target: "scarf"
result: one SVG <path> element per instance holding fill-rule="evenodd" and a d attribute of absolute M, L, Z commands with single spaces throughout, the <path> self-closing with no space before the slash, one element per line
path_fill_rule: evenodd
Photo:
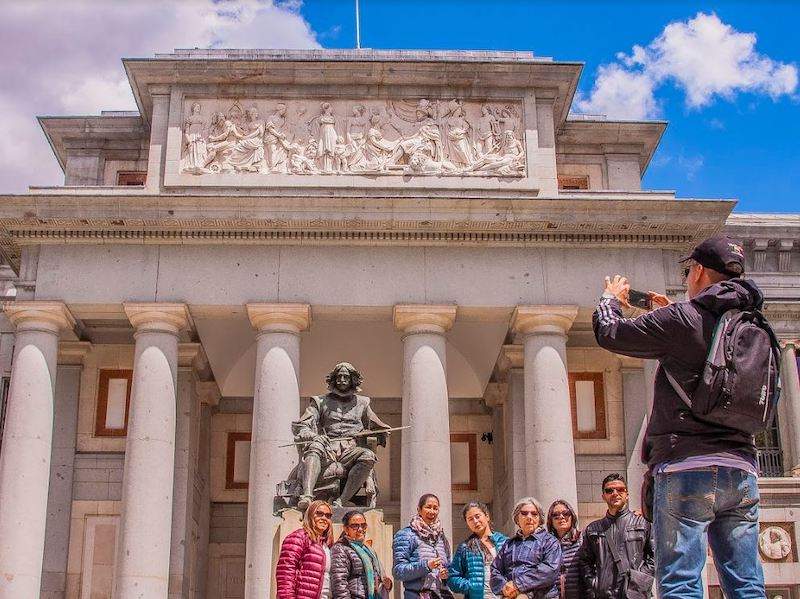
<path fill-rule="evenodd" d="M 369 547 L 360 542 L 351 540 L 350 544 L 361 560 L 363 565 L 367 584 L 367 599 L 378 599 L 380 596 L 377 583 L 377 576 L 375 570 L 375 561 L 377 558 Z"/>
<path fill-rule="evenodd" d="M 410 526 L 423 541 L 435 546 L 439 538 L 443 533 L 443 527 L 441 521 L 437 520 L 431 525 L 427 525 L 420 515 L 416 514 L 412 518 L 410 522 Z"/>
<path fill-rule="evenodd" d="M 470 551 L 479 555 L 482 557 L 484 564 L 492 563 L 493 559 L 490 549 L 482 542 L 480 537 L 473 533 L 466 541 L 466 546 Z M 490 540 L 494 546 L 494 543 L 490 537 Z"/>

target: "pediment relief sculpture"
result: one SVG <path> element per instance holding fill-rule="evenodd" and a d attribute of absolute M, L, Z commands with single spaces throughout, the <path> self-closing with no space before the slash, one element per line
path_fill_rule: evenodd
<path fill-rule="evenodd" d="M 484 102 L 459 100 L 431 100 L 421 98 L 385 101 L 289 101 L 267 100 L 238 101 L 220 100 L 189 100 L 184 120 L 180 169 L 182 173 L 200 175 L 219 173 L 317 175 L 350 174 L 377 175 L 422 175 L 523 177 L 525 173 L 525 152 L 521 135 L 521 104 L 517 102 Z"/>

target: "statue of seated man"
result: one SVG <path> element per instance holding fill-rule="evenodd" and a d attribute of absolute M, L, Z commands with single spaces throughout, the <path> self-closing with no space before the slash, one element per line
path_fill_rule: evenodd
<path fill-rule="evenodd" d="M 298 471 L 298 477 L 302 487 L 302 492 L 297 505 L 303 511 L 314 498 L 314 489 L 321 474 L 333 463 L 339 463 L 344 469 L 344 484 L 340 486 L 341 492 L 332 502 L 334 506 L 340 506 L 350 501 L 368 480 L 377 461 L 376 454 L 366 445 L 368 431 L 386 429 L 390 426 L 380 420 L 370 407 L 370 398 L 356 394 L 364 377 L 349 363 L 344 362 L 336 365 L 326 378 L 329 391 L 326 395 L 312 397 L 308 407 L 294 427 L 296 432 L 295 442 L 306 442 L 300 446 L 301 458 Z M 375 433 L 379 444 L 385 445 L 387 433 Z"/>

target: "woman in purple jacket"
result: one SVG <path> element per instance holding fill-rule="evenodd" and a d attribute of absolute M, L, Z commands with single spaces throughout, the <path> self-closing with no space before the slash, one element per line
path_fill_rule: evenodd
<path fill-rule="evenodd" d="M 547 599 L 559 597 L 559 580 L 562 557 L 561 543 L 545 529 L 545 517 L 540 503 L 534 497 L 526 497 L 518 500 L 513 512 L 513 519 L 518 528 L 516 535 L 507 541 L 500 549 L 491 566 L 490 584 L 493 593 L 511 599 Z"/>

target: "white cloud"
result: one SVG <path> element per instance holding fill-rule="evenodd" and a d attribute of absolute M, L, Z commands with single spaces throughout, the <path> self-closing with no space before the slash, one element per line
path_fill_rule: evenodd
<path fill-rule="evenodd" d="M 747 92 L 767 95 L 773 99 L 796 93 L 798 82 L 797 65 L 778 62 L 756 51 L 756 34 L 740 32 L 720 20 L 716 14 L 698 13 L 693 19 L 668 24 L 659 36 L 645 46 L 635 45 L 630 54 L 618 53 L 616 62 L 601 66 L 589 97 L 579 98 L 575 105 L 579 111 L 606 114 L 610 117 L 632 119 L 657 117 L 660 112 L 654 93 L 660 85 L 670 82 L 684 90 L 687 108 L 697 109 L 707 106 L 719 97 L 731 100 L 739 93 Z"/>
<path fill-rule="evenodd" d="M 319 47 L 316 35 L 298 11 L 301 4 L 298 0 L 281 2 L 273 0 L 187 0 L 176 2 L 157 0 L 62 0 L 56 1 L 28 0 L 24 2 L 2 1 L 3 17 L 0 21 L 0 82 L 0 111 L 3 115 L 5 144 L 0 145 L 0 193 L 22 192 L 30 185 L 53 185 L 63 182 L 63 176 L 36 120 L 37 115 L 97 114 L 101 109 L 119 110 L 136 109 L 121 62 L 122 57 L 147 57 L 159 52 L 188 47 L 293 48 Z"/>

